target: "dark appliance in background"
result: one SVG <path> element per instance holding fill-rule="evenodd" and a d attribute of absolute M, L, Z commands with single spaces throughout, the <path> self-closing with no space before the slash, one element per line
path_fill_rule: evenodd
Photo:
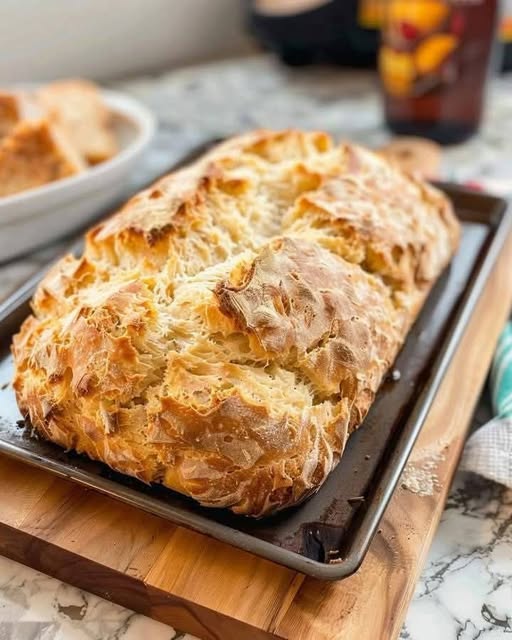
<path fill-rule="evenodd" d="M 357 67 L 375 67 L 379 42 L 379 30 L 381 19 L 381 11 L 387 0 L 249 0 L 249 29 L 266 48 L 275 52 L 285 64 L 296 66 L 317 63 L 329 63 Z"/>

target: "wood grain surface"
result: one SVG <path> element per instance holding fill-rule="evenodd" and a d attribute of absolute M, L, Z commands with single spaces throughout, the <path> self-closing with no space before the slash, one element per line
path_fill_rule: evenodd
<path fill-rule="evenodd" d="M 408 464 L 420 466 L 424 460 L 434 460 L 437 479 L 433 495 L 421 496 L 402 487 L 397 490 L 361 569 L 353 576 L 336 584 L 318 581 L 180 527 L 62 479 L 0 456 L 0 553 L 207 640 L 259 640 L 265 638 L 285 638 L 291 640 L 389 640 L 398 635 L 421 568 L 437 526 L 462 447 L 466 429 L 483 384 L 497 338 L 512 304 L 512 236 L 505 246 L 484 291 Z"/>

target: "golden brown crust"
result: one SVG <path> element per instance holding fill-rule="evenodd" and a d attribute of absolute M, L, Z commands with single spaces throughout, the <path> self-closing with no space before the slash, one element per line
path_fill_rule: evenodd
<path fill-rule="evenodd" d="M 386 372 L 391 365 L 427 293 L 457 247 L 459 228 L 447 199 L 436 190 L 404 174 L 370 152 L 348 144 L 335 147 L 324 133 L 261 131 L 229 140 L 188 168 L 169 175 L 128 202 L 121 211 L 89 232 L 83 258 L 63 258 L 46 277 L 33 300 L 34 314 L 24 324 L 13 345 L 16 368 L 15 387 L 20 408 L 42 436 L 103 461 L 114 468 L 147 481 L 160 482 L 209 506 L 229 507 L 235 512 L 260 516 L 298 502 L 317 490 L 340 458 L 349 432 L 361 423 Z"/>
<path fill-rule="evenodd" d="M 20 107 L 18 98 L 15 94 L 3 92 L 0 92 L 0 139 L 7 135 L 18 122 L 20 118 Z"/>
<path fill-rule="evenodd" d="M 351 426 L 357 425 L 366 413 L 380 383 L 382 372 L 392 364 L 403 332 L 406 315 L 395 310 L 387 287 L 379 280 L 316 245 L 301 239 L 282 237 L 263 248 L 240 285 L 222 281 L 217 285 L 216 293 L 221 313 L 232 321 L 232 332 L 238 331 L 248 335 L 250 358 L 261 362 L 272 361 L 297 373 L 310 384 L 317 400 L 324 401 L 348 397 L 351 405 Z"/>

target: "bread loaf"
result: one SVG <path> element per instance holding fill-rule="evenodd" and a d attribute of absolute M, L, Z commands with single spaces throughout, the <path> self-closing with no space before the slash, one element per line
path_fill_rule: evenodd
<path fill-rule="evenodd" d="M 448 200 L 440 191 L 402 172 L 368 150 L 349 144 L 336 145 L 323 133 L 257 131 L 229 140 L 189 167 L 169 175 L 130 200 L 120 211 L 88 232 L 83 257 L 65 257 L 48 273 L 33 299 L 33 311 L 14 340 L 15 386 L 20 409 L 41 436 L 147 482 L 159 482 L 208 506 L 229 508 L 237 513 L 260 516 L 297 503 L 316 491 L 339 460 L 349 434 L 362 422 L 387 371 L 392 364 L 428 292 L 456 250 L 460 229 Z"/>

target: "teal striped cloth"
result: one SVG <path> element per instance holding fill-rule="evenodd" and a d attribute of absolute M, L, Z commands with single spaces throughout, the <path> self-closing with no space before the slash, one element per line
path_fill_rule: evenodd
<path fill-rule="evenodd" d="M 490 377 L 490 385 L 495 416 L 492 420 L 473 433 L 467 442 L 461 464 L 461 469 L 474 472 L 512 488 L 512 322 L 508 322 L 499 338 L 493 360 Z"/>
<path fill-rule="evenodd" d="M 498 417 L 512 418 L 512 322 L 508 322 L 500 337 L 497 345 L 490 376 L 490 381 L 494 411 Z"/>

